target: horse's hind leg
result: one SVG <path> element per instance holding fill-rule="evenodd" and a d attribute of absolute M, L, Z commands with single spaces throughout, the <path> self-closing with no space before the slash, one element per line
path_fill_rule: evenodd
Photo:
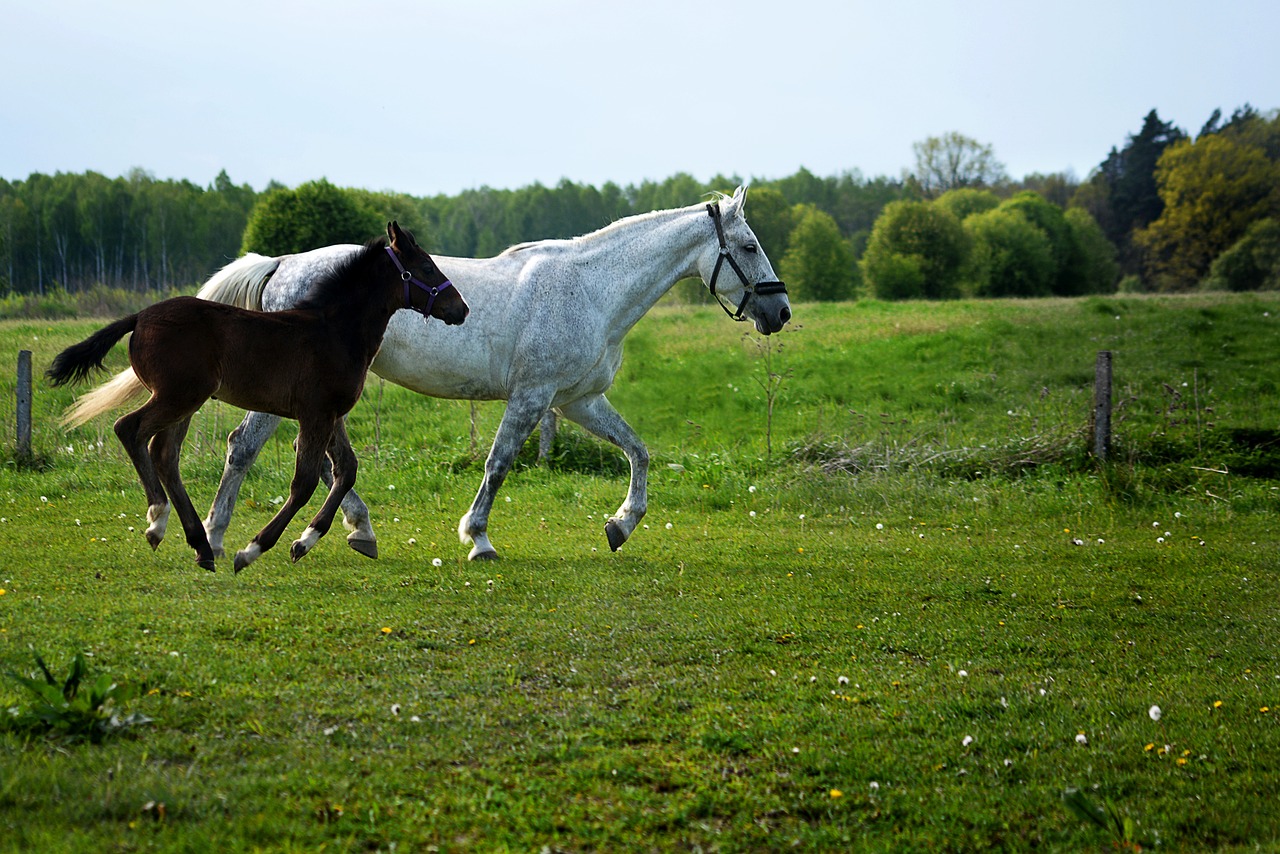
<path fill-rule="evenodd" d="M 171 501 L 181 521 L 187 542 L 196 552 L 196 561 L 199 566 L 210 571 L 215 571 L 214 555 L 199 517 L 186 491 L 180 475 L 179 467 L 180 451 L 190 423 L 189 418 L 156 434 L 150 442 L 150 454 L 161 482 L 167 490 Z"/>
<path fill-rule="evenodd" d="M 146 495 L 148 506 L 147 516 L 148 526 L 145 532 L 145 537 L 152 548 L 156 549 L 164 537 L 170 510 L 169 502 L 157 473 L 148 449 L 149 441 L 156 431 L 151 425 L 151 415 L 155 410 L 154 397 L 139 409 L 123 416 L 115 422 L 114 431 L 130 458 L 138 474 Z"/>
<path fill-rule="evenodd" d="M 261 449 L 283 419 L 269 413 L 249 412 L 239 426 L 234 429 L 228 438 L 228 450 L 223 474 L 215 497 L 203 524 L 214 555 L 220 558 L 224 553 L 223 541 L 236 503 L 239 490 L 248 471 L 255 461 Z"/>
<path fill-rule="evenodd" d="M 300 539 L 291 545 L 291 559 L 296 562 L 307 553 L 329 529 L 344 497 L 355 483 L 358 464 L 346 433 L 343 421 L 339 420 L 335 426 L 327 453 L 328 460 L 332 463 L 332 483 L 326 500 Z"/>
<path fill-rule="evenodd" d="M 319 481 L 320 462 L 329 443 L 334 426 L 334 421 L 311 419 L 307 421 L 300 421 L 295 472 L 290 485 L 290 493 L 280 510 L 234 559 L 234 571 L 238 573 L 275 545 L 290 521 L 312 496 Z"/>
<path fill-rule="evenodd" d="M 647 474 L 649 463 L 649 454 L 644 444 L 635 432 L 622 418 L 603 395 L 590 395 L 559 408 L 561 413 L 597 436 L 619 447 L 628 459 L 632 471 L 627 497 L 616 512 L 606 523 L 605 529 L 610 548 L 615 551 L 628 539 L 647 511 Z"/>
<path fill-rule="evenodd" d="M 458 530 L 461 541 L 474 543 L 469 555 L 470 560 L 498 558 L 498 554 L 491 544 L 487 535 L 487 523 L 493 502 L 517 454 L 548 407 L 553 392 L 528 391 L 511 396 L 486 461 L 484 478 L 469 510 L 460 520 Z"/>
<path fill-rule="evenodd" d="M 347 537 L 347 543 L 354 550 L 361 554 L 374 559 L 378 558 L 378 549 L 376 535 L 372 528 L 369 509 L 353 488 L 343 495 L 340 506 L 343 517 L 343 525 L 350 532 Z M 326 486 L 333 488 L 333 475 L 330 459 L 322 460 L 320 476 Z"/>

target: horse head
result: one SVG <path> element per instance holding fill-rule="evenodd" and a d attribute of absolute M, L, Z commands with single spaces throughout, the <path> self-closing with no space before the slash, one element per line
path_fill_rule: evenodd
<path fill-rule="evenodd" d="M 740 186 L 731 197 L 721 197 L 706 207 L 714 226 L 715 244 L 700 257 L 699 268 L 704 282 L 728 314 L 736 320 L 751 319 L 760 333 L 768 335 L 780 330 L 791 318 L 790 304 L 784 284 L 778 280 L 771 263 L 745 219 L 746 188 Z M 726 302 L 737 307 L 732 312 Z"/>
<path fill-rule="evenodd" d="M 432 257 L 419 246 L 411 232 L 400 227 L 395 220 L 387 224 L 388 253 L 398 269 L 403 283 L 404 307 L 417 312 L 427 319 L 434 316 L 449 325 L 460 325 L 469 313 L 469 307 L 452 283 L 439 269 Z"/>

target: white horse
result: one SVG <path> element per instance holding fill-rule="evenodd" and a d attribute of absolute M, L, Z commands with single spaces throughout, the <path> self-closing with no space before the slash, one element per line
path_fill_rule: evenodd
<path fill-rule="evenodd" d="M 628 496 L 604 527 L 611 550 L 626 542 L 646 512 L 648 455 L 645 445 L 605 397 L 621 364 L 623 337 L 678 279 L 698 274 L 728 314 L 736 320 L 750 319 L 761 334 L 777 333 L 792 317 L 787 294 L 742 214 L 747 193 L 741 186 L 731 197 L 720 195 L 711 203 L 628 217 L 580 238 L 519 244 L 492 258 L 478 259 L 435 256 L 438 266 L 472 307 L 466 325 L 425 330 L 420 320 L 400 312 L 391 320 L 372 370 L 385 379 L 434 398 L 508 401 L 475 499 L 457 527 L 462 543 L 471 543 L 470 560 L 498 557 L 487 532 L 492 503 L 515 457 L 543 415 L 552 410 L 621 449 L 631 465 Z M 201 298 L 269 311 L 293 308 L 313 280 L 358 248 L 342 245 L 276 258 L 248 255 L 223 268 L 199 292 Z M 219 554 L 242 479 L 281 418 L 251 411 L 229 437 L 227 461 L 217 495 L 204 524 L 212 547 Z M 79 424 L 145 390 L 128 369 L 80 399 L 67 418 Z M 341 503 L 349 546 L 374 558 L 378 549 L 367 508 L 353 489 Z"/>

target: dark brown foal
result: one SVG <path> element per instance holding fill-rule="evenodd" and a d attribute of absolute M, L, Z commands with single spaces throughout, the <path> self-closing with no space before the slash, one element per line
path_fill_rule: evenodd
<path fill-rule="evenodd" d="M 274 517 L 233 560 L 236 573 L 276 544 L 290 521 L 315 493 L 324 457 L 329 457 L 335 477 L 325 502 L 290 552 L 296 562 L 328 531 L 342 499 L 356 482 L 357 461 L 346 434 L 343 418 L 359 399 L 368 370 L 393 313 L 404 307 L 456 326 L 469 314 L 467 304 L 411 235 L 392 221 L 386 239 L 377 238 L 341 264 L 294 310 L 263 313 L 186 296 L 165 300 L 110 325 L 58 355 L 46 373 L 54 386 L 83 378 L 98 367 L 115 343 L 130 332 L 129 359 L 135 373 L 152 394 L 146 404 L 116 421 L 115 431 L 138 472 L 148 500 L 146 539 L 155 549 L 163 539 L 172 501 L 199 566 L 213 571 L 215 558 L 204 529 L 181 480 L 178 457 L 192 416 L 211 397 L 245 409 L 296 419 L 299 424 L 296 464 L 288 498 Z"/>

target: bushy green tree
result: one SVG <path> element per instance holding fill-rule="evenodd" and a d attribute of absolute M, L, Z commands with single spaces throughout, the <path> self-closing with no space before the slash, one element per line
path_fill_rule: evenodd
<path fill-rule="evenodd" d="M 1120 271 L 1115 246 L 1108 240 L 1098 224 L 1085 209 L 1074 207 L 1067 210 L 1064 215 L 1080 254 L 1083 285 L 1082 293 L 1109 293 L 1115 290 Z"/>
<path fill-rule="evenodd" d="M 353 194 L 322 179 L 300 185 L 295 189 L 280 189 L 264 194 L 253 209 L 244 233 L 241 253 L 254 252 L 266 255 L 280 255 L 301 252 L 339 243 L 361 243 L 382 233 L 386 223 L 376 213 L 360 205 Z"/>
<path fill-rule="evenodd" d="M 993 209 L 1000 204 L 1000 198 L 992 191 L 973 188 L 960 188 L 945 192 L 933 203 L 951 213 L 962 222 L 970 215 Z"/>
<path fill-rule="evenodd" d="M 1051 294 L 1067 296 L 1078 295 L 1086 292 L 1088 285 L 1083 254 L 1065 217 L 1063 210 L 1033 191 L 1023 191 L 1002 203 L 1000 208 L 1021 213 L 1030 223 L 1043 231 L 1051 246 L 1053 269 L 1050 279 L 1049 290 Z"/>
<path fill-rule="evenodd" d="M 1280 290 L 1280 219 L 1264 218 L 1251 224 L 1243 237 L 1214 260 L 1204 284 L 1207 289 L 1237 291 Z"/>
<path fill-rule="evenodd" d="M 899 201 L 888 204 L 874 226 L 860 265 L 865 284 L 871 294 L 882 299 L 949 298 L 959 296 L 959 280 L 969 253 L 969 239 L 959 220 L 944 208 L 922 201 Z"/>
<path fill-rule="evenodd" d="M 787 284 L 792 297 L 797 300 L 830 301 L 850 299 L 856 296 L 853 253 L 832 217 L 812 206 L 799 206 L 796 217 L 797 223 L 790 237 L 788 250 L 781 260 L 780 275 Z"/>
<path fill-rule="evenodd" d="M 969 268 L 975 295 L 987 297 L 1028 297 L 1049 295 L 1055 271 L 1052 243 L 1044 231 L 1030 221 L 1019 209 L 1002 207 L 969 217 L 963 226 L 971 236 L 973 245 Z"/>
<path fill-rule="evenodd" d="M 1242 237 L 1251 223 L 1280 210 L 1280 164 L 1270 161 L 1263 150 L 1255 146 L 1237 143 L 1224 134 L 1211 134 L 1192 142 L 1184 141 L 1170 146 L 1160 159 L 1156 175 L 1164 208 L 1159 218 L 1134 236 L 1135 243 L 1144 251 L 1144 266 L 1148 277 L 1160 290 L 1180 290 L 1195 286 L 1208 271 L 1212 260 Z"/>

